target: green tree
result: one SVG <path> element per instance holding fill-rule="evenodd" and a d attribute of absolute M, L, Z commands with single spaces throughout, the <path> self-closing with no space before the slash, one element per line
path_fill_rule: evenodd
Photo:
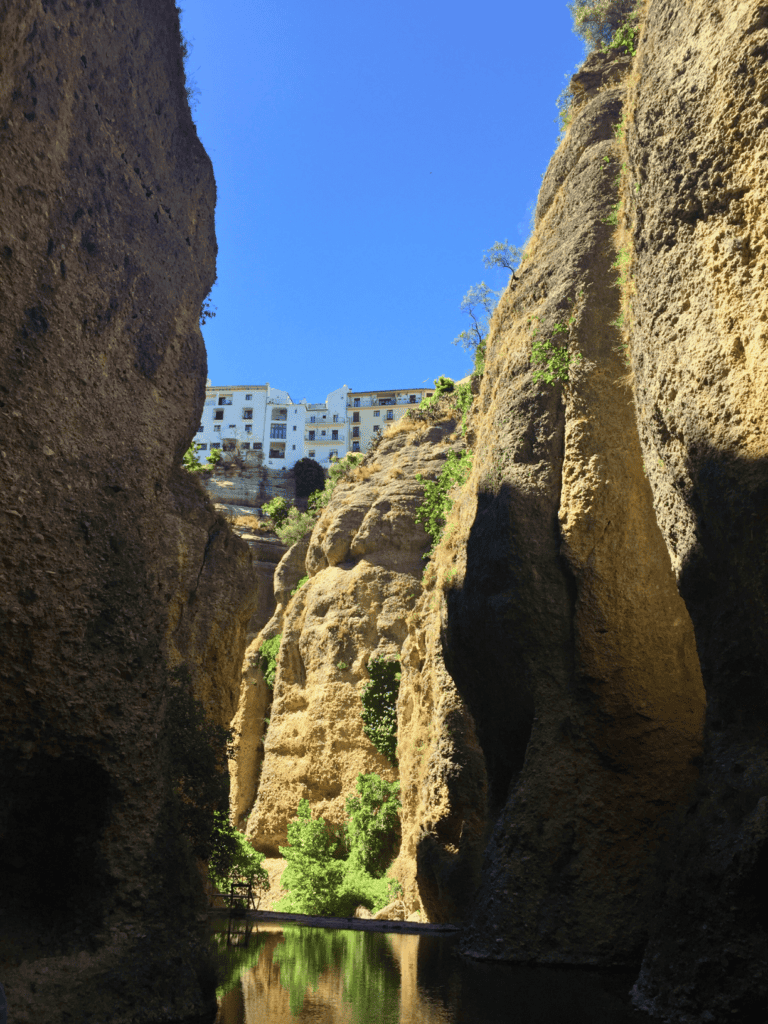
<path fill-rule="evenodd" d="M 231 882 L 249 882 L 256 887 L 265 890 L 269 890 L 269 875 L 262 865 L 265 855 L 255 850 L 243 835 L 232 826 L 226 812 L 218 811 L 214 815 L 213 847 L 208 862 L 209 876 L 220 891 L 227 891 Z"/>
<path fill-rule="evenodd" d="M 283 496 L 277 496 L 262 506 L 262 511 L 267 514 L 276 529 L 283 525 L 288 518 L 292 506 Z"/>
<path fill-rule="evenodd" d="M 392 859 L 399 832 L 399 781 L 388 782 L 375 773 L 358 775 L 356 789 L 358 794 L 348 796 L 346 802 L 347 821 L 345 838 L 350 860 L 373 877 L 381 878 Z"/>
<path fill-rule="evenodd" d="M 636 16 L 637 0 L 573 0 L 568 5 L 574 21 L 574 30 L 585 42 L 589 50 L 605 49 L 612 45 L 618 31 Z M 616 41 L 618 45 L 627 46 L 623 39 Z"/>
<path fill-rule="evenodd" d="M 312 818 L 309 801 L 303 798 L 299 803 L 296 818 L 287 825 L 288 846 L 279 848 L 279 852 L 288 861 L 280 883 L 289 893 L 278 905 L 281 911 L 318 915 L 334 912 L 337 900 L 337 892 L 343 873 L 343 863 L 333 857 L 338 844 L 336 838 L 330 831 L 322 817 Z"/>

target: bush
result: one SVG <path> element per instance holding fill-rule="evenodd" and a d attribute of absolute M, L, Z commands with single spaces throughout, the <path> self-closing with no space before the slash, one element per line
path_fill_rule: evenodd
<path fill-rule="evenodd" d="M 339 842 L 322 817 L 312 819 L 309 801 L 305 799 L 299 802 L 296 819 L 288 824 L 288 846 L 278 848 L 288 862 L 282 877 L 282 885 L 289 892 L 274 908 L 282 912 L 350 917 L 361 904 L 374 913 L 390 903 L 401 889 L 395 879 L 374 876 L 364 865 L 370 863 L 383 873 L 382 860 L 392 849 L 397 837 L 397 816 L 399 783 L 388 783 L 374 775 L 358 775 L 357 786 L 358 796 L 347 799 L 348 822 L 345 831 L 345 844 L 349 853 L 346 861 L 335 858 Z"/>
<path fill-rule="evenodd" d="M 275 525 L 275 531 L 282 542 L 290 548 L 312 530 L 317 520 L 317 515 L 312 512 L 301 512 L 295 507 L 291 506 L 282 525 Z"/>
<path fill-rule="evenodd" d="M 573 0 L 568 5 L 574 21 L 574 30 L 585 42 L 590 50 L 606 49 L 614 45 L 626 47 L 626 28 L 633 28 L 632 23 L 636 14 L 637 0 Z"/>
<path fill-rule="evenodd" d="M 278 634 L 272 638 L 263 642 L 258 651 L 257 655 L 265 682 L 270 689 L 274 686 L 276 675 L 277 659 L 283 634 Z"/>
<path fill-rule="evenodd" d="M 303 458 L 296 462 L 293 468 L 296 487 L 296 496 L 300 498 L 306 498 L 316 491 L 324 487 L 326 478 L 322 467 L 315 459 Z"/>
<path fill-rule="evenodd" d="M 241 833 L 232 826 L 225 812 L 216 812 L 214 819 L 213 848 L 208 862 L 209 876 L 220 891 L 227 891 L 232 882 L 248 882 L 263 890 L 269 890 L 269 875 L 262 865 L 265 855 L 255 850 Z"/>
<path fill-rule="evenodd" d="M 399 820 L 398 815 L 400 782 L 389 783 L 376 773 L 357 775 L 357 795 L 348 796 L 346 802 L 347 823 L 346 830 L 346 842 L 350 860 L 365 872 L 376 878 L 381 878 L 392 859 L 399 830 Z"/>
<path fill-rule="evenodd" d="M 195 473 L 210 471 L 221 460 L 221 451 L 213 449 L 207 457 L 205 466 L 200 463 L 198 454 L 202 446 L 194 441 L 184 454 L 183 459 L 183 466 L 188 472 Z"/>
<path fill-rule="evenodd" d="M 472 453 L 466 450 L 460 454 L 450 451 L 438 481 L 428 481 L 418 474 L 417 479 L 424 484 L 424 500 L 416 511 L 415 520 L 421 523 L 433 542 L 432 547 L 425 557 L 428 558 L 441 539 L 447 517 L 453 504 L 451 493 L 455 487 L 463 485 L 469 474 L 472 463 Z"/>
<path fill-rule="evenodd" d="M 284 497 L 279 496 L 266 503 L 262 507 L 262 511 L 267 514 L 276 530 L 287 520 L 291 506 Z"/>
<path fill-rule="evenodd" d="M 401 674 L 399 661 L 379 658 L 368 663 L 369 680 L 365 685 L 361 693 L 361 699 L 363 706 L 362 716 L 365 734 L 378 751 L 388 758 L 393 765 L 397 765 L 396 750 L 397 724 L 397 713 L 396 708 Z"/>

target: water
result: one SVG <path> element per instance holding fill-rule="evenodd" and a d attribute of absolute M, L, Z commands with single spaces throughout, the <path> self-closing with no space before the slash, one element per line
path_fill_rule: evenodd
<path fill-rule="evenodd" d="M 649 1018 L 631 1009 L 627 994 L 635 974 L 469 962 L 455 955 L 456 935 L 408 934 L 337 930 L 282 924 L 249 923 L 253 930 L 247 933 L 245 921 L 232 922 L 239 931 L 227 938 L 227 921 L 215 924 L 214 942 L 220 967 L 219 1009 L 215 1024 L 416 1024 L 639 1024 L 648 1024 Z"/>

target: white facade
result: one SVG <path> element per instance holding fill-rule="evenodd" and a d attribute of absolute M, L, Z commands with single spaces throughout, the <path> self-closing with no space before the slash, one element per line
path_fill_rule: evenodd
<path fill-rule="evenodd" d="M 261 453 L 264 465 L 273 470 L 289 470 L 303 457 L 312 457 L 327 469 L 333 456 L 340 458 L 348 451 L 348 432 L 346 422 L 346 396 L 349 390 L 346 385 L 330 393 L 324 403 L 309 405 L 304 401 L 295 404 L 286 391 L 265 384 L 261 385 L 219 387 L 207 386 L 202 420 L 194 439 L 201 447 L 202 457 L 213 449 L 236 450 L 244 459 L 256 461 L 255 453 Z"/>
<path fill-rule="evenodd" d="M 434 395 L 434 387 L 429 389 L 423 388 L 414 388 L 407 390 L 385 390 L 358 392 L 348 391 L 346 399 L 346 411 L 348 423 L 349 450 L 355 452 L 365 452 L 374 438 L 407 413 L 409 407 L 417 406 L 423 398 Z"/>

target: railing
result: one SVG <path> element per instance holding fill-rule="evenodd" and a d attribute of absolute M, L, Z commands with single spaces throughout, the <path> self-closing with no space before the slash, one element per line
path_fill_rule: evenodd
<path fill-rule="evenodd" d="M 352 400 L 348 400 L 346 405 L 347 409 L 353 408 L 376 407 L 381 407 L 389 405 L 418 405 L 422 397 L 417 395 L 415 401 L 411 401 L 410 398 L 403 398 L 380 400 L 362 399 L 357 401 L 357 405 Z"/>

